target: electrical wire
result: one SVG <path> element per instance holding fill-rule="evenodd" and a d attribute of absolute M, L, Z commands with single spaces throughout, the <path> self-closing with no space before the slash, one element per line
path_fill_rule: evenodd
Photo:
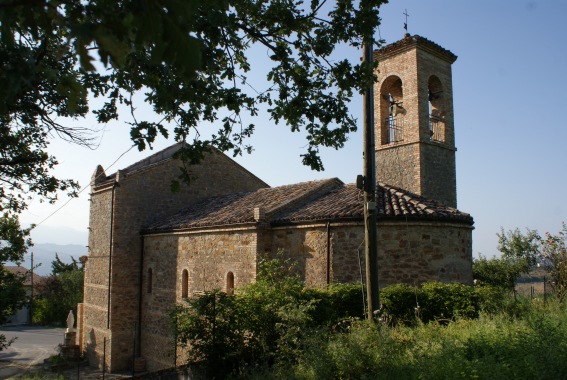
<path fill-rule="evenodd" d="M 73 200 L 78 198 L 81 193 L 89 187 L 90 186 L 84 186 L 77 194 L 77 196 L 69 199 L 62 205 L 42 220 L 36 224 L 32 226 L 32 230 L 34 229 L 46 221 L 61 210 L 68 204 Z M 131 147 L 124 152 L 111 164 L 107 167 L 103 173 L 105 172 L 113 166 L 126 154 L 136 146 L 134 143 Z M 102 172 L 101 174 L 98 175 L 102 175 Z"/>

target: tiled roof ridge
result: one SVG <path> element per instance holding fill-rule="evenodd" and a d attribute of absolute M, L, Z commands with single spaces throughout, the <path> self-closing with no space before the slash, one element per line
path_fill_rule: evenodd
<path fill-rule="evenodd" d="M 185 142 L 181 141 L 169 146 L 122 169 L 120 169 L 107 175 L 101 165 L 98 165 L 93 176 L 92 182 L 98 187 L 115 182 L 117 173 L 127 174 L 153 166 L 167 160 L 171 159 L 174 155 Z"/>
<path fill-rule="evenodd" d="M 126 167 L 126 168 L 119 170 L 125 173 L 130 173 L 153 165 L 172 158 L 175 153 L 186 143 L 182 141 L 180 141 L 161 150 Z"/>
<path fill-rule="evenodd" d="M 262 189 L 250 192 L 235 193 L 208 198 L 199 203 L 194 204 L 172 216 L 148 226 L 142 233 L 161 233 L 170 231 L 235 226 L 269 225 L 274 226 L 319 222 L 363 222 L 363 199 L 361 190 L 357 189 L 355 184 L 345 184 L 337 178 L 332 178 Z M 400 188 L 383 183 L 377 183 L 377 218 L 382 221 L 434 221 L 464 223 L 470 226 L 474 223 L 472 217 L 468 214 Z"/>
<path fill-rule="evenodd" d="M 280 189 L 286 186 L 299 186 L 308 184 L 313 183 L 317 183 L 313 188 L 309 188 L 305 193 L 297 196 L 279 204 L 279 205 L 269 210 L 265 210 L 268 219 L 275 215 L 279 212 L 294 205 L 299 203 L 312 197 L 322 195 L 323 190 L 331 190 L 335 188 L 345 184 L 339 179 L 335 177 L 333 178 L 303 182 L 291 185 L 287 185 L 271 188 L 274 189 Z M 261 189 L 257 191 L 266 190 L 272 190 L 270 189 Z"/>
<path fill-rule="evenodd" d="M 138 172 L 158 165 L 166 161 L 173 159 L 174 154 L 186 143 L 182 141 L 174 144 L 161 150 L 122 169 L 120 169 L 108 175 L 105 174 L 102 166 L 98 165 L 94 175 L 93 174 L 94 185 L 98 188 L 111 184 L 117 181 L 117 172 L 121 175 L 131 175 Z M 261 179 L 238 163 L 228 157 L 216 147 L 210 147 L 210 153 L 220 155 L 228 161 L 250 174 L 265 185 L 269 187 L 270 186 Z"/>
<path fill-rule="evenodd" d="M 211 197 L 195 203 L 160 221 L 154 222 L 143 228 L 142 233 L 146 233 L 191 228 L 197 228 L 228 225 L 239 225 L 253 223 L 268 223 L 273 216 L 279 212 L 311 198 L 323 195 L 343 184 L 338 178 L 309 181 L 288 185 L 284 185 L 271 188 L 263 188 L 253 191 L 234 193 Z M 261 219 L 256 220 L 255 208 L 261 208 Z M 281 202 L 274 202 L 274 200 L 281 198 Z M 191 213 L 194 217 L 187 218 Z M 217 218 L 216 222 L 210 217 Z"/>
<path fill-rule="evenodd" d="M 442 47 L 436 43 L 422 36 L 406 34 L 402 39 L 387 45 L 373 52 L 376 58 L 380 58 L 382 56 L 388 56 L 415 46 L 420 46 L 442 57 L 450 63 L 453 63 L 457 58 L 457 56 L 449 50 Z"/>
<path fill-rule="evenodd" d="M 362 191 L 357 188 L 355 184 L 344 184 L 307 202 L 297 205 L 292 210 L 284 210 L 271 221 L 273 226 L 307 222 L 340 221 L 363 221 L 363 208 Z M 447 206 L 440 202 L 433 201 L 403 189 L 379 182 L 377 189 L 377 219 L 382 220 L 429 220 L 450 221 L 462 223 L 473 224 L 473 218 L 468 214 Z M 359 201 L 353 200 L 357 192 Z"/>

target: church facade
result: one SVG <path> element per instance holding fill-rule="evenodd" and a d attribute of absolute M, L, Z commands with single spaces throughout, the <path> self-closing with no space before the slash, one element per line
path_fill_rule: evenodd
<path fill-rule="evenodd" d="M 298 272 L 310 287 L 323 287 L 332 282 L 359 282 L 364 280 L 364 229 L 362 193 L 355 185 L 343 183 L 337 178 L 288 185 L 273 188 L 221 153 L 213 151 L 191 170 L 196 178 L 179 192 L 171 193 L 170 182 L 179 174 L 179 163 L 171 157 L 180 148 L 178 144 L 109 176 L 99 166 L 93 175 L 92 186 L 88 261 L 85 267 L 85 296 L 78 309 L 79 345 L 93 366 L 104 366 L 111 371 L 130 369 L 136 363 L 145 363 L 149 371 L 173 367 L 178 361 L 168 311 L 194 293 L 221 288 L 229 293 L 255 280 L 258 259 L 280 252 L 296 261 Z M 455 143 L 452 104 L 451 65 L 457 56 L 421 36 L 408 36 L 375 52 L 379 81 L 375 87 L 377 176 L 378 251 L 380 286 L 401 282 L 416 284 L 430 280 L 472 284 L 472 217 L 456 209 Z"/>

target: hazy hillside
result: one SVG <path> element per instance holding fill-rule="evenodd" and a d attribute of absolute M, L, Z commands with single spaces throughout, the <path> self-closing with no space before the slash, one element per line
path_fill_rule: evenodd
<path fill-rule="evenodd" d="M 51 263 L 55 258 L 56 252 L 62 261 L 68 263 L 72 261 L 71 257 L 74 257 L 78 261 L 79 257 L 87 254 L 87 248 L 83 245 L 72 244 L 62 245 L 47 243 L 36 243 L 28 252 L 25 256 L 25 260 L 21 265 L 29 269 L 31 262 L 31 252 L 34 252 L 34 265 L 42 264 L 34 270 L 36 273 L 43 276 L 51 274 Z"/>

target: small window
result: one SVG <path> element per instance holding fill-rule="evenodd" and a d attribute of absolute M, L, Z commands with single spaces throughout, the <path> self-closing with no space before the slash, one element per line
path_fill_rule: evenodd
<path fill-rule="evenodd" d="M 151 268 L 150 267 L 147 272 L 147 293 L 152 293 L 153 272 Z"/>
<path fill-rule="evenodd" d="M 228 272 L 226 276 L 226 293 L 230 295 L 233 295 L 234 293 L 234 276 L 233 272 Z"/>
<path fill-rule="evenodd" d="M 182 297 L 183 299 L 187 299 L 188 297 L 188 273 L 187 269 L 184 269 L 182 273 Z"/>

